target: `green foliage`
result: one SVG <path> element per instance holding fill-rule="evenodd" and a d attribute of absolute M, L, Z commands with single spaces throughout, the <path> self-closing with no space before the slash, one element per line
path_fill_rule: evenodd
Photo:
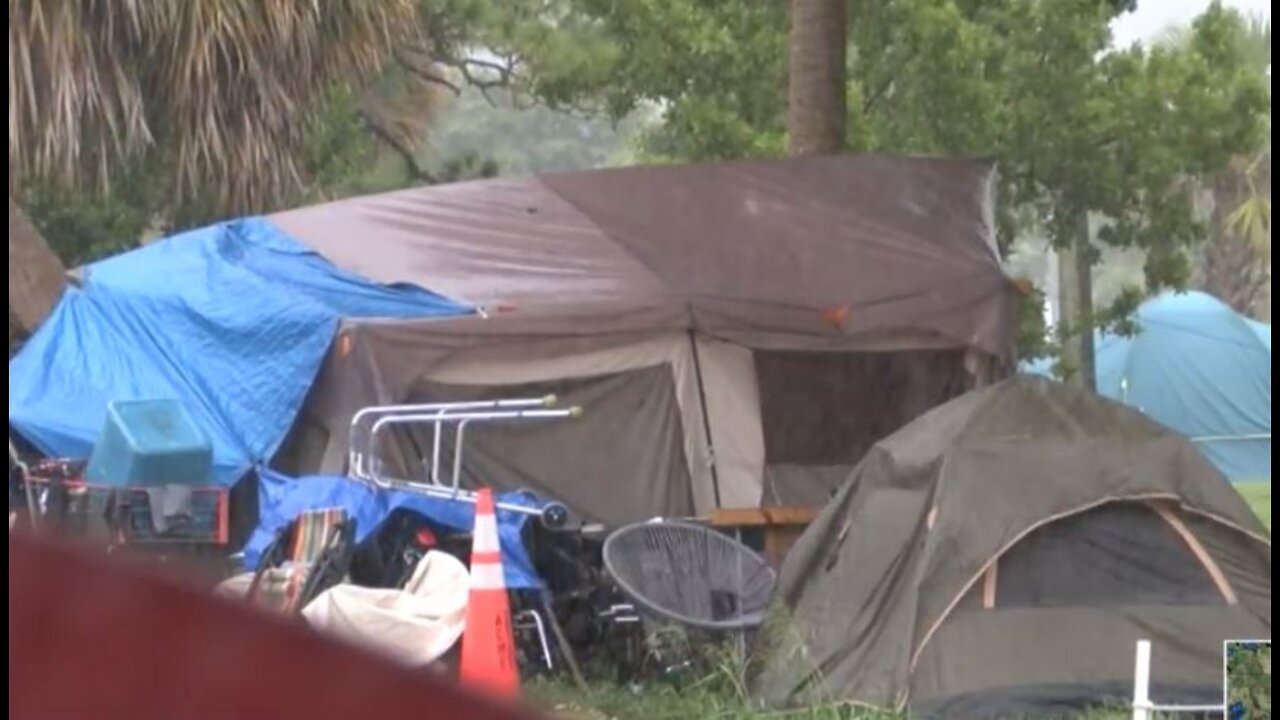
<path fill-rule="evenodd" d="M 753 707 L 737 699 L 732 690 L 716 684 L 714 675 L 705 678 L 707 684 L 690 687 L 667 686 L 643 688 L 604 684 L 591 686 L 584 692 L 564 682 L 542 679 L 526 684 L 526 696 L 533 705 L 555 720 L 686 720 L 691 717 L 719 720 L 894 720 L 905 716 L 855 707 L 832 705 L 772 711 Z M 1080 713 L 1081 720 L 1126 720 L 1132 716 L 1132 711 L 1124 708 L 1102 707 Z"/>
<path fill-rule="evenodd" d="M 782 151 L 785 110 L 786 3 L 744 3 L 733 0 L 571 0 L 572 6 L 590 20 L 597 42 L 618 49 L 596 57 L 596 70 L 588 77 L 560 76 L 561 87 L 573 86 L 556 100 L 576 102 L 597 100 L 617 118 L 647 102 L 659 103 L 663 110 L 663 122 L 652 130 L 644 146 L 655 159 L 716 159 L 777 154 Z M 601 63 L 612 58 L 612 62 L 601 71 Z"/>
<path fill-rule="evenodd" d="M 1238 488 L 1250 505 L 1268 527 L 1271 528 L 1271 488 L 1269 480 L 1262 482 L 1251 482 L 1238 485 Z"/>
<path fill-rule="evenodd" d="M 294 120 L 288 131 L 288 168 L 273 167 L 272 174 L 290 179 L 273 186 L 270 201 L 254 207 L 267 210 L 401 188 L 414 184 L 556 168 L 593 167 L 621 158 L 629 125 L 617 131 L 607 119 L 550 111 L 547 104 L 567 109 L 582 96 L 569 97 L 566 78 L 603 87 L 609 67 L 615 48 L 579 28 L 581 16 L 566 12 L 567 4 L 556 0 L 424 0 L 418 3 L 420 33 L 395 33 L 408 39 L 397 44 L 394 59 L 371 84 L 357 87 L 343 79 L 308 91 L 304 108 L 289 110 Z M 149 159 L 137 162 L 118 161 L 109 168 L 113 181 L 101 194 L 86 193 L 74 184 L 39 183 L 24 193 L 30 215 L 66 264 L 73 265 L 136 246 L 144 235 L 169 233 L 223 219 L 241 207 L 213 193 L 176 193 L 172 166 Z M 228 169 L 244 159 L 238 156 L 225 163 L 229 175 L 262 174 L 263 167 Z M 442 100 L 456 86 L 462 94 L 451 107 Z M 543 105 L 523 113 L 535 93 Z M 156 100 L 156 113 L 163 115 L 164 103 Z M 421 77 L 413 68 L 430 70 Z"/>
<path fill-rule="evenodd" d="M 1131 49 L 1107 52 L 1112 9 L 1090 0 L 1053 3 L 975 3 L 969 12 L 960 4 L 892 3 L 902 14 L 891 21 L 922 40 L 884 44 L 859 57 L 881 58 L 865 87 L 877 88 L 876 81 L 893 84 L 894 96 L 873 106 L 860 120 L 875 143 L 890 141 L 890 148 L 994 156 L 1002 163 L 1003 243 L 1029 226 L 1022 210 L 1033 209 L 1033 222 L 1060 248 L 1079 242 L 1082 217 L 1106 217 L 1096 240 L 1108 246 L 1146 250 L 1146 291 L 1185 286 L 1190 276 L 1186 251 L 1203 236 L 1185 181 L 1222 167 L 1258 137 L 1269 101 L 1233 47 L 1243 28 L 1239 18 L 1214 6 L 1191 30 L 1195 41 L 1178 51 Z M 1141 298 L 1131 287 L 1094 315 L 1093 323 L 1125 332 L 1122 321 Z M 1093 331 L 1076 320 L 1064 335 Z M 918 92 L 896 93 L 899 83 L 920 88 Z M 939 38 L 923 28 L 940 24 Z M 1096 245 L 1089 260 L 1099 260 Z"/>
<path fill-rule="evenodd" d="M 1258 718 L 1269 720 L 1271 716 L 1271 648 L 1269 643 L 1264 645 L 1240 644 L 1228 644 L 1228 706 L 1240 706 L 1243 710 L 1243 717 L 1247 720 Z"/>
<path fill-rule="evenodd" d="M 1207 233 L 1197 253 L 1194 280 L 1199 288 L 1216 296 L 1240 312 L 1257 312 L 1270 307 L 1264 300 L 1270 273 L 1271 200 L 1270 196 L 1271 152 L 1270 111 L 1264 117 L 1266 126 L 1258 145 L 1235 157 L 1227 168 L 1195 180 L 1208 214 Z M 1234 50 L 1246 70 L 1262 82 L 1270 96 L 1271 30 L 1269 17 L 1254 15 L 1245 20 L 1243 32 L 1233 32 Z M 1195 41 L 1189 31 L 1180 29 L 1164 33 L 1160 43 L 1175 48 L 1190 46 Z"/>
<path fill-rule="evenodd" d="M 1044 312 L 1046 297 L 1042 290 L 1034 288 L 1025 296 L 1019 298 L 1016 308 L 1017 314 L 1017 348 L 1021 359 L 1030 359 L 1044 357 L 1056 354 L 1056 345 L 1050 340 Z"/>
<path fill-rule="evenodd" d="M 553 110 L 545 106 L 519 107 L 515 95 L 508 91 L 490 92 L 491 101 L 476 89 L 466 89 L 453 104 L 443 110 L 430 135 L 431 159 L 427 164 L 437 174 L 449 174 L 452 162 L 489 162 L 494 173 L 520 174 L 593 168 L 624 163 L 628 158 L 628 142 L 637 132 L 639 121 L 634 115 L 615 123 L 604 117 Z"/>
<path fill-rule="evenodd" d="M 742 680 L 743 666 L 737 654 L 716 646 L 709 663 L 699 663 L 704 669 L 701 674 L 681 679 L 677 678 L 641 685 L 593 684 L 585 692 L 561 682 L 543 680 L 533 684 L 527 692 L 534 704 L 546 710 L 551 717 L 569 720 L 682 720 L 689 718 L 715 718 L 719 720 L 764 720 L 772 718 L 792 718 L 796 720 L 894 720 L 901 715 L 843 704 L 818 705 L 786 711 L 773 711 L 761 708 L 750 700 Z"/>
<path fill-rule="evenodd" d="M 749 666 L 741 644 L 731 639 L 714 640 L 705 636 L 691 636 L 687 630 L 678 626 L 668 626 L 649 630 L 644 642 L 654 672 L 639 671 L 628 675 L 627 683 L 595 682 L 584 689 L 553 680 L 535 683 L 529 694 L 534 703 L 550 711 L 552 717 L 577 720 L 595 719 L 636 720 L 658 718 L 678 719 L 703 717 L 730 720 L 763 720 L 767 718 L 809 718 L 813 720 L 865 720 L 898 718 L 898 714 L 850 704 L 817 701 L 802 709 L 766 710 L 750 697 L 747 679 Z M 787 633 L 791 626 L 779 615 L 774 615 L 767 633 Z M 604 670 L 607 677 L 617 677 L 618 668 L 608 664 L 612 658 L 602 658 L 607 666 L 587 669 Z"/>
<path fill-rule="evenodd" d="M 1075 240 L 1081 217 L 1106 217 L 1096 240 L 1105 245 L 1146 251 L 1146 291 L 1185 286 L 1189 277 L 1186 249 L 1203 235 L 1191 207 L 1190 179 L 1213 172 L 1269 137 L 1269 79 L 1260 81 L 1243 19 L 1214 5 L 1176 45 L 1109 51 L 1109 22 L 1132 3 L 1127 0 L 854 0 L 850 14 L 849 149 L 856 151 L 991 156 L 1001 164 L 1000 238 L 1006 250 L 1014 237 L 1033 227 L 1061 247 Z M 375 139 L 368 93 L 336 81 L 326 92 L 309 92 L 295 162 L 302 189 L 277 198 L 274 207 L 464 177 L 605 165 L 633 160 L 672 161 L 779 155 L 785 150 L 786 5 L 778 2 L 742 3 L 735 0 L 419 0 L 420 31 L 397 47 L 394 65 L 376 87 L 403 147 Z M 153 167 L 98 201 L 42 191 L 33 194 L 35 218 L 71 262 L 132 243 L 146 230 L 180 228 L 221 217 L 226 207 L 198 195 L 175 205 L 166 169 Z M 1033 356 L 1048 350 L 1034 293 L 1021 307 L 1023 352 Z M 1137 302 L 1136 291 L 1097 314 L 1101 323 L 1115 323 Z M 426 91 L 460 94 L 446 106 Z M 1239 222 L 1259 223 L 1252 206 Z"/>
<path fill-rule="evenodd" d="M 356 92 L 347 87 L 337 87 L 330 90 L 313 111 L 303 142 L 303 162 L 308 180 L 304 193 L 308 200 L 318 200 L 384 189 L 381 182 L 371 177 L 370 169 L 377 164 L 379 157 L 376 142 L 369 133 L 359 114 L 360 98 Z M 402 171 L 401 176 L 386 183 L 393 186 L 408 180 Z"/>
<path fill-rule="evenodd" d="M 467 88 L 477 89 L 497 103 L 528 107 L 534 101 L 557 110 L 589 111 L 621 118 L 627 112 L 609 107 L 611 96 L 601 91 L 613 81 L 612 74 L 624 49 L 596 30 L 594 18 L 577 11 L 570 0 L 417 0 L 424 39 L 401 55 L 400 65 L 456 95 L 464 95 Z"/>
<path fill-rule="evenodd" d="M 23 192 L 23 207 L 50 246 L 67 267 L 75 267 L 133 248 L 149 236 L 160 236 L 203 225 L 225 218 L 225 208 L 213 197 L 192 197 L 179 201 L 167 188 L 168 169 L 140 163 L 115 171 L 117 180 L 102 193 L 82 193 L 63 186 L 47 183 L 28 185 Z M 409 182 L 406 173 L 394 162 L 387 162 L 359 118 L 355 93 L 339 86 L 317 104 L 315 112 L 303 132 L 304 141 L 298 162 L 306 170 L 307 183 L 299 190 L 283 197 L 281 205 L 290 205 L 401 187 Z"/>
<path fill-rule="evenodd" d="M 197 198 L 226 212 L 263 211 L 297 188 L 299 132 L 316 97 L 335 85 L 357 82 L 377 72 L 397 41 L 413 33 L 416 17 L 412 0 L 328 0 L 322 3 L 251 3 L 214 0 L 109 3 L 12 0 L 9 4 L 10 47 L 10 182 L 47 182 L 82 191 L 108 189 L 139 161 L 164 172 L 163 191 L 179 202 Z"/>
<path fill-rule="evenodd" d="M 22 198 L 25 209 L 33 223 L 66 267 L 76 267 L 134 247 L 152 227 L 155 221 L 156 205 L 151 178 L 141 169 L 129 171 L 127 180 L 114 184 L 108 192 L 95 195 L 78 194 L 50 184 L 29 185 L 24 190 Z"/>
<path fill-rule="evenodd" d="M 543 681 L 533 685 L 529 692 L 531 699 L 551 717 L 560 720 L 686 720 L 690 718 L 714 718 L 718 720 L 871 720 L 890 720 L 899 716 L 842 706 L 813 707 L 783 712 L 763 710 L 742 702 L 729 692 L 713 687 L 682 688 L 674 686 L 653 687 L 641 689 L 610 685 L 595 685 L 585 694 L 564 684 Z"/>
<path fill-rule="evenodd" d="M 1223 168 L 1232 156 L 1256 145 L 1266 128 L 1269 95 L 1238 49 L 1244 20 L 1215 4 L 1193 27 L 1185 47 L 1111 50 L 1109 24 L 1130 3 L 1081 0 L 1030 2 L 1017 0 L 895 0 L 855 2 L 851 14 L 849 148 L 859 151 L 991 156 L 1002 168 L 1001 240 L 1005 247 L 1025 226 L 1026 209 L 1059 247 L 1077 242 L 1081 218 L 1092 215 L 1109 219 L 1097 239 L 1104 244 L 1148 250 L 1146 290 L 1185 286 L 1189 276 L 1186 250 L 1204 234 L 1193 212 L 1187 180 Z M 607 88 L 585 80 L 578 87 L 583 96 L 606 96 L 611 108 L 629 108 L 642 101 L 658 102 L 664 109 L 663 124 L 649 135 L 645 146 L 656 158 L 685 160 L 780 154 L 783 147 L 786 4 L 677 0 L 572 0 L 574 6 L 597 19 L 599 32 L 619 48 Z M 1121 303 L 1098 314 L 1105 322 L 1124 317 L 1135 296 L 1124 292 Z"/>

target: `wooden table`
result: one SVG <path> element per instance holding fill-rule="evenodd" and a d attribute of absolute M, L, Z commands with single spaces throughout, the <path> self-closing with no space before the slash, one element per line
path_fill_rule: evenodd
<path fill-rule="evenodd" d="M 780 567 L 787 553 L 795 542 L 821 511 L 821 507 L 792 506 L 786 507 L 728 508 L 716 510 L 706 520 L 711 527 L 726 529 L 736 529 L 740 536 L 746 531 L 759 530 L 763 534 L 761 553 L 769 564 L 776 568 Z"/>

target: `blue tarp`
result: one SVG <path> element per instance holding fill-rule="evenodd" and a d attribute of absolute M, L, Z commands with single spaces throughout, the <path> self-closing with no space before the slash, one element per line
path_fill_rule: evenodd
<path fill-rule="evenodd" d="M 469 534 L 474 526 L 474 505 L 468 502 L 430 497 L 407 491 L 377 488 L 342 476 L 310 476 L 294 478 L 260 468 L 259 521 L 245 548 L 245 566 L 256 569 L 261 556 L 282 528 L 304 511 L 341 507 L 356 521 L 357 542 L 362 542 L 379 529 L 394 510 L 403 509 L 417 512 L 436 528 Z M 534 589 L 542 587 L 521 537 L 523 527 L 532 516 L 499 508 L 497 514 L 500 547 L 507 587 L 513 589 Z M 530 507 L 541 505 L 524 493 L 506 493 L 496 497 L 499 502 Z"/>
<path fill-rule="evenodd" d="M 419 288 L 382 286 L 341 270 L 260 218 L 248 218 L 185 233 L 88 266 L 82 286 L 69 288 L 50 317 L 9 365 L 9 425 L 49 456 L 87 457 L 103 426 L 109 400 L 174 399 L 182 401 L 212 441 L 216 481 L 229 486 L 253 466 L 271 459 L 294 421 L 343 317 L 415 317 L 469 313 L 473 310 Z"/>
<path fill-rule="evenodd" d="M 1097 390 L 1101 394 L 1137 408 L 1164 425 L 1193 440 L 1215 466 L 1233 481 L 1270 480 L 1271 471 L 1271 327 L 1245 318 L 1210 295 L 1194 292 L 1159 296 L 1142 304 L 1136 317 L 1140 331 L 1132 338 L 1100 333 L 1096 339 Z M 1025 367 L 1025 371 L 1048 374 L 1049 366 L 1044 362 Z"/>

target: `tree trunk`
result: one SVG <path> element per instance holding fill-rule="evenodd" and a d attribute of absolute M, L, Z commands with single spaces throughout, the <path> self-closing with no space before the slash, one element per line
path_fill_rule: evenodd
<path fill-rule="evenodd" d="M 847 117 L 846 74 L 847 0 L 790 0 L 791 23 L 789 41 L 788 134 L 790 155 L 836 154 L 844 150 Z"/>
<path fill-rule="evenodd" d="M 1064 339 L 1063 358 L 1072 371 L 1068 381 L 1091 390 L 1096 390 L 1096 365 L 1094 335 L 1094 321 L 1091 254 L 1089 245 L 1091 241 L 1088 215 L 1082 215 L 1071 237 L 1060 243 L 1059 264 L 1060 321 L 1067 323 L 1071 331 L 1068 337 Z"/>
<path fill-rule="evenodd" d="M 9 204 L 9 312 L 11 320 L 11 337 L 14 333 L 14 324 L 27 333 L 33 332 L 48 315 L 60 297 L 66 283 L 65 268 L 35 227 L 10 196 Z"/>
<path fill-rule="evenodd" d="M 1077 266 L 1076 279 L 1080 301 L 1080 319 L 1081 331 L 1077 339 L 1080 350 L 1080 383 L 1088 390 L 1096 392 L 1097 388 L 1095 331 L 1096 319 L 1094 310 L 1093 289 L 1091 236 L 1089 219 L 1086 214 L 1081 220 L 1077 238 L 1077 247 L 1074 258 Z"/>

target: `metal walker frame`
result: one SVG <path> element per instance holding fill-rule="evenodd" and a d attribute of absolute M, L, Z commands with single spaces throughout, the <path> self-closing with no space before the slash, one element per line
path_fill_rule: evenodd
<path fill-rule="evenodd" d="M 476 492 L 461 488 L 466 429 L 473 424 L 532 422 L 574 418 L 582 416 L 581 407 L 558 408 L 556 395 L 538 398 L 521 398 L 478 401 L 371 406 L 361 409 L 350 419 L 348 471 L 354 479 L 382 488 L 397 488 L 438 498 L 472 503 L 476 502 Z M 430 463 L 427 468 L 428 482 L 391 476 L 385 474 L 383 461 L 377 452 L 379 438 L 392 426 L 430 425 L 433 433 Z M 508 511 L 537 516 L 549 528 L 561 528 L 568 522 L 569 512 L 563 504 L 554 501 L 538 507 L 499 502 L 497 507 Z M 451 427 L 454 432 L 454 453 L 451 473 L 447 483 L 441 478 L 441 459 L 444 436 Z"/>
<path fill-rule="evenodd" d="M 477 493 L 461 488 L 466 431 L 470 424 L 537 422 L 581 417 L 581 407 L 558 408 L 556 395 L 538 398 L 519 398 L 479 401 L 372 406 L 361 409 L 351 419 L 349 431 L 348 473 L 355 479 L 380 488 L 397 488 L 437 498 L 472 503 L 476 502 Z M 429 482 L 390 476 L 385 473 L 383 460 L 377 452 L 379 438 L 392 426 L 429 425 L 432 429 L 432 450 L 429 464 L 423 459 Z M 543 612 L 529 608 L 516 613 L 513 618 L 514 630 L 532 633 L 537 637 L 542 662 L 549 671 L 554 667 L 546 626 L 550 624 L 575 676 L 579 676 L 576 663 L 544 597 Z M 498 502 L 496 508 L 538 517 L 547 528 L 560 529 L 569 523 L 569 510 L 561 503 L 554 501 L 536 507 Z M 453 430 L 454 452 L 451 472 L 447 484 L 441 476 L 441 459 L 444 436 L 451 426 Z"/>

